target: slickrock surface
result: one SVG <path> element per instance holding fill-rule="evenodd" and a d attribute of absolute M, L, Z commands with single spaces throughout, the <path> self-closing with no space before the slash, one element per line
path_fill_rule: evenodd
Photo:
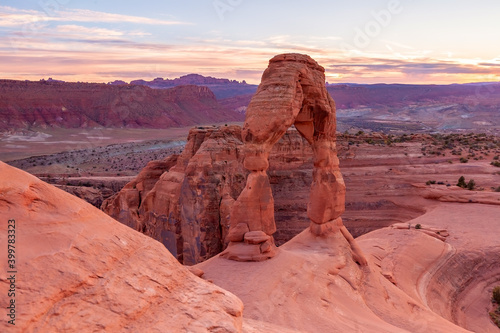
<path fill-rule="evenodd" d="M 236 294 L 245 303 L 244 322 L 247 318 L 258 323 L 276 325 L 272 333 L 290 330 L 296 332 L 467 332 L 435 314 L 412 294 L 409 295 L 389 281 L 381 272 L 374 257 L 366 253 L 369 258 L 369 266 L 361 268 L 353 260 L 349 244 L 341 234 L 333 233 L 323 237 L 314 236 L 308 229 L 282 246 L 275 257 L 263 262 L 243 263 L 225 259 L 218 256 L 195 266 L 205 271 L 204 278 L 212 280 L 216 284 Z M 435 257 L 439 256 L 444 244 L 422 233 L 414 233 L 423 246 L 438 243 Z M 428 258 L 408 257 L 401 264 L 411 267 L 427 263 Z"/>
<path fill-rule="evenodd" d="M 427 213 L 405 224 L 407 228 L 384 228 L 359 237 L 357 242 L 367 256 L 368 267 L 361 268 L 353 262 L 350 248 L 344 238 L 337 234 L 331 234 L 325 237 L 316 237 L 306 230 L 281 247 L 277 255 L 265 262 L 241 263 L 223 259 L 218 256 L 195 266 L 203 270 L 206 278 L 237 295 L 245 303 L 244 322 L 248 318 L 254 323 L 275 325 L 274 332 L 411 332 L 498 332 L 488 315 L 492 287 L 500 282 L 500 246 L 495 232 L 500 226 L 497 205 L 446 203 L 434 202 Z M 445 241 L 433 237 L 438 231 Z M 421 224 L 422 229 L 415 229 L 415 224 Z"/>
<path fill-rule="evenodd" d="M 0 245 L 4 250 L 1 254 L 2 263 L 7 263 L 7 218 L 16 220 L 16 320 L 15 332 L 121 332 L 125 331 L 142 332 L 241 332 L 243 307 L 240 300 L 230 293 L 198 278 L 177 262 L 163 245 L 119 223 L 89 204 L 26 173 L 0 162 L 0 215 L 4 221 L 0 227 Z M 0 271 L 0 308 L 5 309 L 9 300 L 6 296 L 9 288 L 6 270 Z M 11 329 L 4 317 L 0 324 L 0 331 L 9 333 Z"/>

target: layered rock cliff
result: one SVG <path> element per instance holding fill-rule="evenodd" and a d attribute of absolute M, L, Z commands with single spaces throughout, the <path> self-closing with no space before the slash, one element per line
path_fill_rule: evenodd
<path fill-rule="evenodd" d="M 242 166 L 243 154 L 243 144 L 241 140 L 241 128 L 237 126 L 224 126 L 219 128 L 211 127 L 196 127 L 190 131 L 186 147 L 180 156 L 170 158 L 170 162 L 176 161 L 175 165 L 170 164 L 164 169 L 153 167 L 163 162 L 152 162 L 130 183 L 114 196 L 105 201 L 101 209 L 123 223 L 160 241 L 184 264 L 193 264 L 207 259 L 221 252 L 227 244 L 226 238 L 229 227 L 229 214 L 235 199 L 243 189 L 248 171 Z M 282 244 L 308 225 L 298 221 L 302 214 L 306 214 L 305 209 L 309 191 L 290 196 L 296 190 L 311 184 L 312 150 L 305 140 L 294 130 L 289 130 L 274 147 L 270 155 L 270 183 L 279 201 L 276 208 L 276 221 L 282 231 L 276 236 L 277 244 Z M 142 185 L 146 178 L 150 185 Z M 301 215 L 291 217 L 296 212 Z"/>
<path fill-rule="evenodd" d="M 28 81 L 0 80 L 0 130 L 25 129 L 40 127 L 84 128 L 91 127 L 163 128 L 242 120 L 242 115 L 228 110 L 220 105 L 209 88 L 191 85 L 174 87 L 170 89 L 154 89 L 144 86 L 95 84 L 91 83 L 69 83 L 49 81 L 32 82 Z"/>

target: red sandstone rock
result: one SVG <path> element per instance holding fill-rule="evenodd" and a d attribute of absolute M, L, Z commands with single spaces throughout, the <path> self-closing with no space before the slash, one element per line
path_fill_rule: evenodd
<path fill-rule="evenodd" d="M 219 214 L 220 216 L 220 225 L 222 234 L 221 235 L 221 239 L 224 243 L 224 248 L 226 247 L 228 242 L 230 241 L 228 236 L 230 227 L 230 216 L 235 200 L 231 197 L 229 188 L 226 188 L 223 192 L 222 199 L 220 202 Z M 249 231 L 247 225 L 245 232 Z"/>
<path fill-rule="evenodd" d="M 200 127 L 192 129 L 188 137 L 188 143 L 174 166 L 160 176 L 150 191 L 141 197 L 140 204 L 130 204 L 131 210 L 137 209 L 137 216 L 132 219 L 136 225 L 142 226 L 142 232 L 160 241 L 184 264 L 195 264 L 221 252 L 225 245 L 224 239 L 229 231 L 229 217 L 234 201 L 233 196 L 237 195 L 243 187 L 244 173 L 240 158 L 241 154 L 241 129 L 237 126 L 224 126 L 219 129 L 212 127 Z M 117 208 L 120 202 L 126 202 L 128 197 L 127 188 L 133 187 L 135 180 L 121 191 L 113 201 L 103 205 L 105 212 L 127 224 L 127 216 L 120 215 L 121 208 Z"/>
<path fill-rule="evenodd" d="M 268 177 L 264 171 L 252 172 L 248 177 L 246 186 L 234 204 L 231 214 L 231 226 L 235 226 L 240 223 L 246 223 L 249 227 L 250 231 L 263 231 L 268 235 L 272 235 L 276 230 L 274 219 L 274 201 Z"/>
<path fill-rule="evenodd" d="M 140 332 L 241 332 L 243 306 L 240 300 L 230 293 L 196 277 L 184 267 L 159 243 L 119 223 L 89 204 L 30 175 L 0 162 L 0 217 L 16 220 L 15 268 L 18 272 L 15 293 L 16 315 L 15 326 L 11 326 L 4 317 L 0 322 L 0 331 L 39 332 L 115 332 L 129 331 Z M 5 310 L 9 301 L 7 297 L 9 287 L 6 269 L 0 271 L 0 306 Z M 0 226 L 0 246 L 7 250 L 7 219 Z M 7 264 L 7 251 L 1 251 L 0 259 Z"/>
<path fill-rule="evenodd" d="M 234 228 L 230 229 L 227 239 L 232 242 L 242 242 L 244 239 L 245 234 L 249 232 L 248 224 L 244 223 L 238 223 Z"/>
<path fill-rule="evenodd" d="M 178 155 L 172 155 L 162 161 L 150 161 L 147 165 L 133 181 L 124 186 L 120 193 L 113 196 L 104 202 L 101 209 L 116 219 L 138 231 L 144 231 L 144 226 L 139 216 L 139 210 L 143 200 L 152 189 L 162 174 L 166 172 L 176 164 Z"/>
<path fill-rule="evenodd" d="M 204 275 L 204 271 L 198 268 L 191 266 L 189 266 L 187 267 L 190 272 L 196 276 L 201 278 Z"/>
<path fill-rule="evenodd" d="M 274 200 L 266 171 L 269 165 L 267 162 L 272 148 L 293 124 L 304 138 L 313 146 L 314 160 L 313 181 L 311 187 L 311 193 L 307 210 L 309 219 L 316 224 L 323 224 L 338 219 L 345 209 L 345 185 L 340 172 L 336 148 L 336 113 L 335 104 L 326 89 L 324 69 L 307 55 L 293 54 L 282 54 L 270 60 L 269 65 L 262 77 L 262 81 L 246 112 L 246 117 L 242 135 L 245 146 L 245 157 L 244 166 L 251 172 L 247 179 L 247 185 L 233 205 L 230 227 L 234 228 L 240 223 L 246 223 L 251 231 L 261 231 L 270 236 L 276 231 L 274 216 Z M 363 265 L 367 264 L 360 249 L 356 245 L 354 240 L 345 227 L 341 231 L 353 248 L 356 261 Z M 238 255 L 242 255 L 244 247 L 238 247 L 230 245 L 221 256 L 237 260 Z M 326 232 L 325 228 L 312 226 L 312 233 L 319 234 Z"/>
<path fill-rule="evenodd" d="M 280 247 L 279 255 L 267 260 L 250 264 L 214 257 L 196 266 L 204 270 L 207 278 L 213 280 L 215 284 L 233 292 L 241 298 L 245 305 L 244 323 L 250 318 L 255 326 L 260 323 L 276 325 L 275 333 L 290 330 L 297 332 L 431 332 L 435 333 L 450 332 L 469 332 L 447 318 L 437 314 L 436 310 L 447 312 L 455 308 L 459 318 L 466 307 L 462 302 L 462 309 L 447 297 L 459 293 L 454 287 L 468 285 L 475 273 L 467 273 L 467 279 L 463 279 L 457 274 L 445 272 L 450 268 L 457 272 L 465 271 L 458 263 L 460 258 L 449 264 L 446 260 L 449 256 L 446 244 L 419 232 L 404 230 L 383 229 L 362 236 L 359 242 L 368 260 L 368 266 L 359 266 L 354 261 L 352 247 L 339 231 L 317 236 L 305 230 Z M 490 283 L 494 282 L 493 276 L 499 272 L 497 268 L 489 275 L 487 265 L 479 260 L 474 263 L 482 268 L 478 281 L 479 288 L 483 283 L 482 277 L 488 277 Z M 439 293 L 441 285 L 450 294 L 426 298 L 428 292 Z M 499 260 L 488 257 L 488 264 Z M 486 307 L 481 319 L 487 319 Z M 463 288 L 463 294 L 467 295 L 469 288 Z M 441 281 L 449 281 L 449 285 L 443 286 Z M 439 274 L 433 277 L 437 269 Z"/>
<path fill-rule="evenodd" d="M 214 122 L 235 121 L 242 120 L 242 115 L 227 109 L 218 104 L 215 96 L 209 88 L 191 85 L 177 87 L 169 89 L 153 89 L 144 86 L 126 85 L 111 85 L 91 83 L 71 83 L 42 81 L 38 82 L 5 80 L 0 80 L 0 130 L 21 129 L 35 127 L 43 127 L 82 128 L 99 126 L 106 127 L 157 128 L 180 127 Z"/>
<path fill-rule="evenodd" d="M 250 244 L 242 242 L 231 242 L 228 246 L 219 256 L 231 260 L 246 262 L 244 261 L 263 261 L 274 257 L 276 253 L 276 249 L 274 245 L 269 244 L 261 247 L 261 245 L 257 244 Z"/>
<path fill-rule="evenodd" d="M 251 231 L 244 234 L 244 241 L 249 244 L 260 244 L 270 240 L 271 237 L 264 232 L 262 231 Z"/>
<path fill-rule="evenodd" d="M 199 244 L 200 250 L 207 253 L 196 257 L 195 262 L 183 261 L 192 264 L 206 259 L 218 253 L 227 246 L 231 211 L 237 196 L 243 190 L 246 172 L 243 167 L 243 145 L 241 141 L 241 128 L 237 126 L 225 126 L 220 128 L 200 127 L 192 129 L 184 152 L 178 158 L 174 167 L 169 166 L 161 176 L 159 168 L 145 168 L 139 176 L 113 197 L 107 200 L 102 207 L 104 211 L 121 222 L 128 225 L 161 242 L 182 262 L 184 250 L 190 243 Z M 294 129 L 290 129 L 273 148 L 269 157 L 271 186 L 274 192 L 280 199 L 275 215 L 281 227 L 278 232 L 281 244 L 310 225 L 305 212 L 309 193 L 308 188 L 312 179 L 312 148 Z M 206 197 L 197 210 L 206 205 L 210 208 L 197 213 L 193 218 L 196 224 L 210 223 L 210 238 L 201 239 L 202 230 L 207 228 L 203 225 L 195 228 L 195 233 L 189 235 L 181 231 L 187 227 L 185 217 L 189 217 L 180 213 L 181 201 L 183 207 L 196 204 L 195 200 L 190 202 L 184 197 L 192 197 L 192 193 L 199 193 Z M 189 163 L 194 167 L 189 172 L 194 174 L 200 172 L 205 176 L 190 179 L 187 188 L 200 188 L 193 191 L 181 191 Z M 143 178 L 148 179 L 148 188 L 152 187 L 155 191 L 138 192 L 137 185 L 141 183 Z M 218 177 L 206 176 L 206 172 L 217 173 Z M 209 248 L 207 243 L 211 243 L 212 251 L 201 250 Z"/>

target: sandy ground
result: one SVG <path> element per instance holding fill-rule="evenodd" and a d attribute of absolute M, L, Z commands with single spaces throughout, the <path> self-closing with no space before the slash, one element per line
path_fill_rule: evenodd
<path fill-rule="evenodd" d="M 93 149 L 113 144 L 120 144 L 153 140 L 184 140 L 192 126 L 180 128 L 153 129 L 105 128 L 73 129 L 51 128 L 4 132 L 0 133 L 0 160 L 5 162 L 34 156 L 52 154 L 69 151 L 88 149 Z M 220 124 L 207 124 L 210 125 L 222 125 Z"/>

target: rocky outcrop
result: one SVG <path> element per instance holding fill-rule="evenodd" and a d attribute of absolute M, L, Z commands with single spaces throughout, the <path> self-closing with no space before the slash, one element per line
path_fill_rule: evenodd
<path fill-rule="evenodd" d="M 210 77 L 203 76 L 198 74 L 189 74 L 175 79 L 170 79 L 156 78 L 150 81 L 140 80 L 131 81 L 130 85 L 144 85 L 156 89 L 163 89 L 181 85 L 194 85 L 207 87 L 212 91 L 218 99 L 249 94 L 254 94 L 258 86 L 248 84 L 244 81 L 240 82 L 233 80 Z M 224 104 L 228 107 L 227 103 Z M 229 109 L 233 110 L 235 109 L 231 108 Z"/>
<path fill-rule="evenodd" d="M 186 147 L 180 156 L 165 160 L 152 162 L 133 180 L 118 193 L 104 202 L 102 209 L 117 220 L 161 242 L 184 264 L 193 264 L 207 259 L 222 251 L 233 236 L 228 236 L 230 214 L 235 200 L 245 185 L 246 171 L 243 166 L 243 144 L 241 140 L 241 128 L 237 126 L 224 126 L 219 128 L 209 127 L 195 127 L 190 132 Z M 296 130 L 289 130 L 273 148 L 270 155 L 271 185 L 274 192 L 279 198 L 277 215 L 277 221 L 282 231 L 278 240 L 280 245 L 308 226 L 306 222 L 298 222 L 301 216 L 289 217 L 295 212 L 299 213 L 306 208 L 301 196 L 290 196 L 299 188 L 310 186 L 311 173 L 300 169 L 312 170 L 312 149 Z"/>
<path fill-rule="evenodd" d="M 202 124 L 242 120 L 242 115 L 228 110 L 217 102 L 214 94 L 209 88 L 191 85 L 174 87 L 170 89 L 153 89 L 143 86 L 94 84 L 84 83 L 69 83 L 49 81 L 32 82 L 28 81 L 0 80 L 0 130 L 6 130 L 53 127 L 72 128 L 106 127 L 153 128 L 162 128 L 188 126 Z"/>
<path fill-rule="evenodd" d="M 361 264 L 366 265 L 366 260 L 352 237 L 343 225 L 340 217 L 345 209 L 345 185 L 340 172 L 336 148 L 336 131 L 335 104 L 325 87 L 324 69 L 308 56 L 296 54 L 283 54 L 270 59 L 269 66 L 263 74 L 262 81 L 246 112 L 246 118 L 242 133 L 245 149 L 244 167 L 250 171 L 245 187 L 234 204 L 230 220 L 230 235 L 234 229 L 243 230 L 246 226 L 250 232 L 262 232 L 268 237 L 261 237 L 262 243 L 249 242 L 245 239 L 231 242 L 221 256 L 231 259 L 243 261 L 260 261 L 273 257 L 276 252 L 272 236 L 276 230 L 274 215 L 274 201 L 268 176 L 266 172 L 269 167 L 269 155 L 273 147 L 292 125 L 313 146 L 314 164 L 313 178 L 307 211 L 311 224 L 310 231 L 318 236 L 333 232 L 341 232 L 350 243 L 356 260 Z"/>
<path fill-rule="evenodd" d="M 224 126 L 220 128 L 212 127 L 196 127 L 190 131 L 185 149 L 176 159 L 175 164 L 166 169 L 145 168 L 140 175 L 116 195 L 105 202 L 102 208 L 105 212 L 122 222 L 160 241 L 184 264 L 193 264 L 209 258 L 223 250 L 229 225 L 228 219 L 234 199 L 241 190 L 245 179 L 244 170 L 241 164 L 241 128 L 237 126 Z M 136 184 L 140 183 L 142 179 L 149 179 L 149 191 L 139 191 Z"/>
<path fill-rule="evenodd" d="M 176 164 L 178 155 L 172 155 L 161 161 L 150 161 L 147 165 L 139 174 L 136 178 L 124 186 L 120 192 L 120 195 L 115 195 L 105 201 L 101 207 L 104 211 L 126 225 L 138 231 L 144 232 L 144 226 L 139 217 L 139 211 L 143 200 L 152 189 L 162 174 L 166 172 Z"/>
<path fill-rule="evenodd" d="M 9 324 L 6 317 L 0 322 L 0 331 L 39 332 L 119 332 L 123 331 L 146 332 L 241 332 L 243 306 L 241 301 L 230 293 L 197 277 L 180 264 L 161 244 L 119 223 L 89 204 L 26 173 L 0 162 L 0 214 L 5 220 L 0 227 L 0 245 L 6 250 L 8 235 L 15 235 L 14 273 L 9 273 L 5 270 L 0 271 L 0 306 L 5 309 L 15 300 L 15 327 Z M 15 234 L 7 231 L 7 220 L 15 220 L 8 224 L 15 225 Z M 7 265 L 7 250 L 0 255 L 1 261 Z M 10 288 L 14 288 L 15 295 L 8 296 Z M 15 287 L 10 285 L 15 274 Z"/>
<path fill-rule="evenodd" d="M 78 186 L 58 185 L 54 185 L 57 187 L 77 197 L 82 199 L 96 207 L 101 207 L 104 200 L 102 192 L 100 190 L 93 187 Z"/>

